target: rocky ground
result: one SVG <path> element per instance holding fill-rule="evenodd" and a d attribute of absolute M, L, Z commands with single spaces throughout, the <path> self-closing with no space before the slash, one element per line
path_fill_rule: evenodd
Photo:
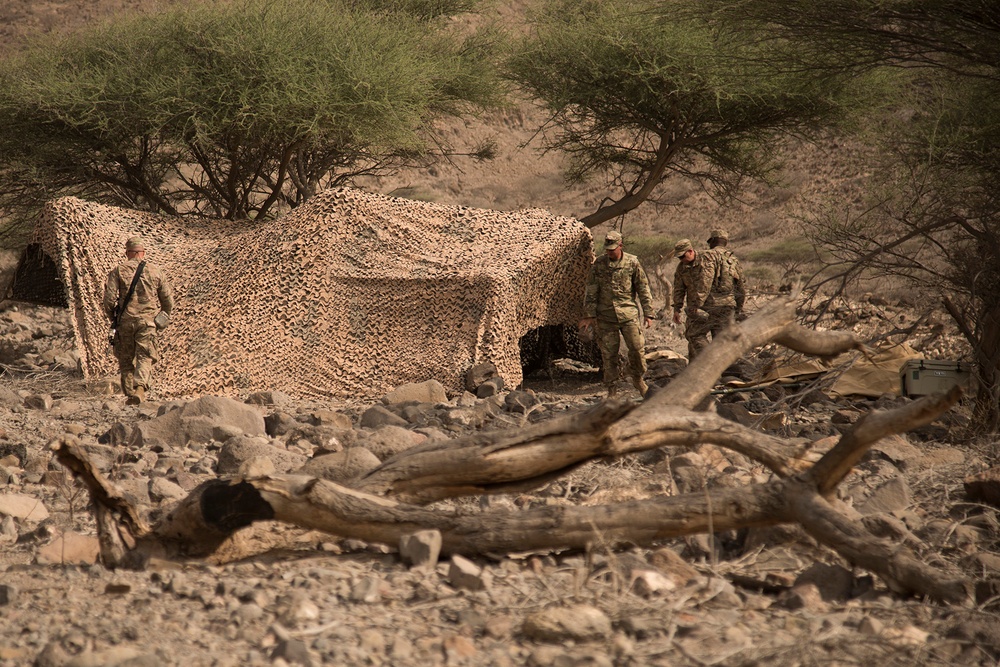
<path fill-rule="evenodd" d="M 600 399 L 600 380 L 590 367 L 566 361 L 527 379 L 521 391 L 503 390 L 493 396 L 443 395 L 436 383 L 401 388 L 377 404 L 297 402 L 275 390 L 235 399 L 205 396 L 126 407 L 109 379 L 87 382 L 77 373 L 67 312 L 6 302 L 0 313 L 0 665 L 496 665 L 995 664 L 1000 656 L 1000 630 L 994 601 L 981 591 L 977 608 L 948 607 L 891 594 L 879 578 L 851 566 L 792 526 L 678 539 L 650 547 L 613 551 L 597 546 L 586 553 L 522 553 L 475 559 L 445 558 L 432 567 L 412 567 L 393 545 L 378 545 L 272 525 L 256 528 L 255 537 L 272 548 L 238 563 L 151 561 L 142 571 L 109 570 L 96 563 L 97 546 L 87 495 L 53 459 L 48 445 L 60 437 L 75 436 L 106 475 L 155 516 L 204 480 L 217 476 L 303 470 L 336 479 L 429 438 L 451 438 L 480 430 L 508 429 L 589 407 Z M 979 580 L 1000 570 L 998 510 L 967 497 L 962 480 L 995 464 L 995 442 L 962 439 L 966 408 L 959 407 L 934 424 L 881 442 L 846 480 L 842 496 L 862 512 L 920 541 L 920 555 L 929 562 L 953 564 Z M 599 504 L 767 480 L 765 469 L 740 456 L 706 445 L 687 451 L 662 451 L 592 463 L 532 493 L 442 503 L 469 512 L 558 504 Z M 733 416 L 781 414 L 774 427 L 819 441 L 846 429 L 861 413 L 908 399 L 830 399 L 816 389 L 808 402 L 770 391 L 720 394 L 715 410 Z M 651 375 L 662 385 L 684 365 L 672 351 L 684 349 L 676 331 L 661 325 L 650 334 Z"/>

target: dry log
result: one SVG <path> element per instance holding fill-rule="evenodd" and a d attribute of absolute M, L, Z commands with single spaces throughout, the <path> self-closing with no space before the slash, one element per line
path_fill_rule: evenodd
<path fill-rule="evenodd" d="M 122 516 L 134 541 L 109 538 L 106 563 L 126 565 L 169 546 L 172 554 L 205 554 L 213 552 L 236 531 L 257 521 L 274 520 L 338 535 L 395 545 L 403 535 L 429 527 L 441 531 L 445 551 L 469 554 L 586 547 L 593 544 L 648 544 L 683 535 L 797 521 L 816 538 L 849 560 L 880 575 L 893 590 L 927 596 L 949 603 L 967 602 L 969 586 L 962 578 L 922 564 L 907 547 L 888 544 L 839 511 L 827 496 L 873 443 L 886 434 L 902 432 L 937 417 L 957 400 L 960 393 L 929 397 L 892 411 L 875 413 L 858 422 L 815 466 L 804 470 L 803 445 L 777 439 L 693 409 L 707 396 L 719 374 L 747 350 L 777 339 L 798 349 L 828 355 L 863 347 L 852 335 L 807 332 L 794 324 L 794 297 L 772 302 L 742 324 L 726 331 L 670 385 L 637 407 L 608 402 L 588 412 L 517 431 L 478 435 L 454 441 L 432 443 L 402 453 L 348 486 L 308 477 L 283 476 L 238 480 L 215 480 L 197 488 L 151 530 L 136 520 L 94 468 L 85 464 L 85 454 L 67 437 L 57 451 L 60 460 L 86 480 L 94 502 L 112 509 L 104 517 Z M 766 484 L 604 506 L 543 508 L 512 512 L 463 513 L 420 506 L 442 498 L 510 491 L 545 482 L 588 460 L 663 446 L 688 446 L 707 442 L 736 450 L 766 464 L 778 478 Z M 100 530 L 112 530 L 102 520 Z"/>

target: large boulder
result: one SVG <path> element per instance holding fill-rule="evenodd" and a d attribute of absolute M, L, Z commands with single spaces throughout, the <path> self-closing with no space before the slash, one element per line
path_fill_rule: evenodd
<path fill-rule="evenodd" d="M 240 436 L 228 439 L 219 452 L 217 470 L 218 474 L 239 474 L 244 464 L 254 459 L 261 458 L 269 459 L 273 463 L 275 472 L 286 473 L 304 464 L 308 460 L 305 456 L 271 445 L 266 437 L 256 437 Z"/>
<path fill-rule="evenodd" d="M 159 447 L 164 449 L 184 446 L 191 442 L 206 442 L 216 439 L 216 435 L 224 433 L 230 436 L 234 431 L 249 436 L 265 435 L 264 418 L 257 408 L 229 398 L 214 396 L 204 396 L 161 414 L 155 418 L 135 425 L 129 439 L 129 446 L 142 448 Z"/>

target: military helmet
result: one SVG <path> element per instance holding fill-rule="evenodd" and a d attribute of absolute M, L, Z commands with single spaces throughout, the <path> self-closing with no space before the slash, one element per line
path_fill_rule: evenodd
<path fill-rule="evenodd" d="M 614 250 L 622 245 L 622 235 L 618 232 L 613 230 L 606 233 L 604 244 L 604 252 Z"/>
<path fill-rule="evenodd" d="M 728 241 L 729 237 L 727 231 L 723 229 L 719 228 L 711 229 L 710 235 L 708 241 L 710 242 L 717 239 L 720 240 L 724 240 Z"/>
<path fill-rule="evenodd" d="M 693 246 L 690 240 L 685 238 L 678 241 L 675 246 L 673 252 L 674 256 L 679 259 L 689 250 L 693 249 Z"/>

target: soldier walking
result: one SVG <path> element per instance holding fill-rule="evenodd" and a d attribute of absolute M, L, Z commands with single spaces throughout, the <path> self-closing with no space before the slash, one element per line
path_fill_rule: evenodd
<path fill-rule="evenodd" d="M 681 325 L 681 312 L 684 311 L 686 316 L 684 335 L 688 343 L 688 356 L 689 364 L 708 344 L 708 334 L 710 330 L 709 315 L 703 308 L 712 285 L 712 277 L 714 273 L 714 261 L 697 252 L 689 239 L 680 239 L 674 247 L 674 256 L 679 260 L 675 273 L 672 294 L 673 322 Z"/>
<path fill-rule="evenodd" d="M 647 329 L 654 319 L 651 293 L 646 275 L 637 257 L 623 251 L 621 233 L 610 230 L 605 237 L 603 248 L 604 253 L 595 260 L 588 279 L 585 296 L 585 316 L 580 322 L 581 331 L 596 325 L 596 334 L 602 355 L 604 370 L 604 379 L 609 399 L 617 394 L 617 384 L 621 371 L 619 365 L 620 340 L 624 339 L 628 350 L 629 370 L 631 381 L 641 395 L 645 396 L 649 388 L 643 377 L 646 371 L 643 328 L 640 324 L 640 306 L 644 325 Z"/>
<path fill-rule="evenodd" d="M 114 336 L 111 342 L 119 365 L 122 389 L 127 398 L 125 403 L 135 405 L 145 400 L 151 382 L 152 368 L 158 359 L 157 344 L 157 331 L 166 327 L 173 304 L 172 289 L 160 269 L 145 260 L 145 245 L 140 237 L 134 236 L 126 241 L 126 260 L 108 274 L 102 307 L 112 326 Z"/>
<path fill-rule="evenodd" d="M 710 249 L 704 254 L 713 266 L 712 283 L 703 308 L 709 315 L 709 328 L 713 339 L 737 318 L 742 318 L 745 299 L 745 282 L 743 270 L 739 261 L 732 251 L 728 249 L 728 235 L 725 229 L 718 229 L 711 230 L 708 242 Z"/>

